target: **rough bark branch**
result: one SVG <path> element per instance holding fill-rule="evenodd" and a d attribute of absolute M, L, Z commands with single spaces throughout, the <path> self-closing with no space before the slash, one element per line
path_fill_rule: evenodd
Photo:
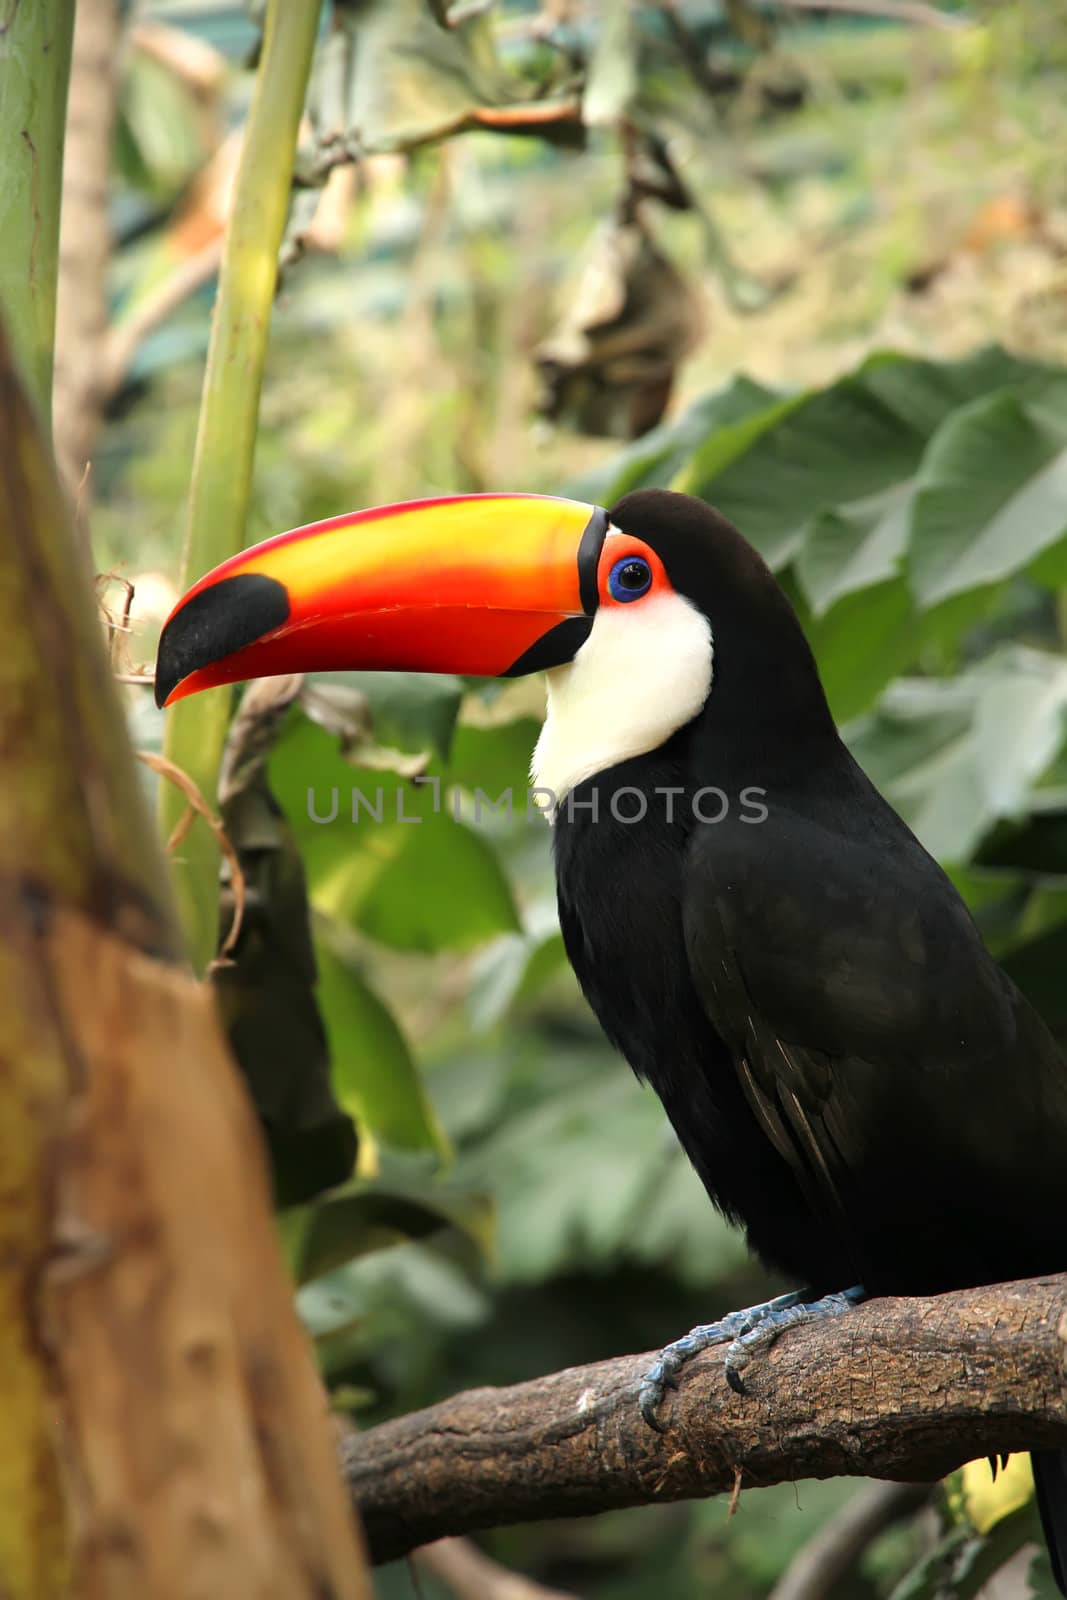
<path fill-rule="evenodd" d="M 692 1363 L 668 1404 L 669 1432 L 654 1435 L 638 1416 L 635 1388 L 651 1356 L 630 1356 L 562 1372 L 506 1389 L 477 1389 L 343 1442 L 345 1472 L 376 1561 L 393 1559 L 433 1539 L 502 1525 L 696 1497 L 797 1479 L 855 1475 L 926 1483 L 974 1458 L 998 1451 L 1067 1444 L 1067 1276 L 921 1298 L 873 1301 L 840 1320 L 790 1332 L 747 1376 L 749 1393 L 739 1398 L 722 1382 L 719 1356 L 709 1352 Z"/>

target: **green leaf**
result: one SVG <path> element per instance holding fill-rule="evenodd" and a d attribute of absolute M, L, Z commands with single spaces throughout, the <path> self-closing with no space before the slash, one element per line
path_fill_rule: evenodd
<path fill-rule="evenodd" d="M 884 353 L 871 356 L 858 370 L 823 389 L 784 399 L 730 426 L 713 430 L 678 475 L 675 486 L 708 499 L 735 523 L 775 568 L 797 556 L 800 581 L 817 615 L 843 596 L 895 576 L 905 554 L 909 528 L 909 498 L 930 434 L 961 405 L 994 389 L 1046 380 L 1047 370 L 991 348 L 959 362 L 942 364 Z"/>
<path fill-rule="evenodd" d="M 636 1260 L 706 1274 L 724 1260 L 735 1262 L 745 1249 L 740 1237 L 715 1224 L 701 1185 L 663 1121 L 661 1106 L 602 1042 L 586 1033 L 577 1039 L 546 1032 L 524 1037 L 534 1080 L 525 1088 L 521 1066 L 516 1064 L 509 1100 L 484 1139 L 468 1147 L 457 1164 L 472 1185 L 489 1188 L 498 1204 L 497 1253 L 499 1278 L 510 1283 L 537 1283 L 557 1273 Z M 497 1083 L 509 1064 L 493 1060 L 493 1075 Z M 446 1099 L 453 1068 L 440 1067 Z M 469 1073 L 469 1050 L 456 1070 Z"/>
<path fill-rule="evenodd" d="M 501 932 L 518 930 L 520 924 L 507 878 L 491 846 L 482 836 L 443 813 L 406 828 L 393 856 L 363 893 L 348 901 L 346 911 L 356 925 L 371 936 L 398 949 L 432 952 L 444 949 L 468 949 Z"/>
<path fill-rule="evenodd" d="M 923 463 L 916 494 L 909 575 L 919 598 L 926 607 L 965 591 L 993 584 L 1023 569 L 1067 535 L 1067 378 L 1026 393 L 996 393 L 956 411 L 934 436 Z"/>
<path fill-rule="evenodd" d="M 123 137 L 120 146 L 126 158 L 128 174 L 160 200 L 172 201 L 203 165 L 207 156 L 201 109 L 190 85 L 168 66 L 151 58 L 145 51 L 132 50 L 122 78 L 121 129 Z"/>
<path fill-rule="evenodd" d="M 846 593 L 822 616 L 806 619 L 806 627 L 831 709 L 839 723 L 862 714 L 893 677 L 914 659 L 921 636 L 913 602 L 903 579 L 896 577 L 870 588 Z"/>
<path fill-rule="evenodd" d="M 957 408 L 992 391 L 1023 383 L 1053 370 L 1015 356 L 997 346 L 987 346 L 957 361 L 937 362 L 883 353 L 872 357 L 863 367 L 868 388 L 888 407 L 918 432 L 928 436 Z"/>
<path fill-rule="evenodd" d="M 824 615 L 841 597 L 866 590 L 898 576 L 910 533 L 912 481 L 907 478 L 857 502 L 843 504 L 817 514 L 796 563 L 797 575 L 816 617 Z"/>
<path fill-rule="evenodd" d="M 558 927 L 535 933 L 504 935 L 488 947 L 473 968 L 467 995 L 468 1014 L 475 1030 L 485 1030 L 500 1022 L 518 1002 L 531 1000 L 566 964 L 566 954 Z"/>
<path fill-rule="evenodd" d="M 1034 785 L 1063 746 L 1067 705 L 1067 663 L 1036 651 L 1018 649 L 1003 659 L 1011 668 L 984 676 L 975 709 L 974 734 L 977 778 L 993 812 L 1000 817 L 1018 815 L 1025 807 Z"/>
<path fill-rule="evenodd" d="M 950 862 L 966 861 L 997 819 L 1021 815 L 1034 802 L 1040 779 L 1063 745 L 1067 710 L 1067 663 L 1051 654 L 1017 648 L 998 651 L 970 673 L 948 680 L 902 680 L 892 685 L 873 714 L 846 731 L 852 751 L 872 780 L 901 813 L 933 855 Z"/>
<path fill-rule="evenodd" d="M 741 374 L 724 388 L 697 400 L 680 417 L 651 430 L 607 462 L 573 480 L 566 491 L 574 497 L 609 506 L 631 489 L 670 486 L 698 447 L 713 436 L 755 414 L 764 412 L 777 401 L 775 393 Z"/>
<path fill-rule="evenodd" d="M 532 753 L 541 730 L 541 722 L 532 716 L 522 716 L 504 724 L 488 726 L 462 722 L 456 729 L 448 770 L 448 781 L 492 801 L 510 792 L 513 812 L 518 816 L 525 813 Z"/>
<path fill-rule="evenodd" d="M 343 931 L 319 916 L 314 925 L 319 1000 L 329 1044 L 333 1088 L 339 1103 L 375 1141 L 402 1150 L 433 1150 L 446 1157 L 451 1150 L 406 1041 L 392 1013 L 364 979 Z"/>
<path fill-rule="evenodd" d="M 781 565 L 794 553 L 787 540 L 782 540 L 780 548 L 762 548 L 749 526 L 738 519 L 746 515 L 742 501 L 745 482 L 744 463 L 756 445 L 804 404 L 804 396 L 793 396 L 776 401 L 767 407 L 713 432 L 696 450 L 688 464 L 681 468 L 671 486 L 678 490 L 695 495 L 715 505 L 733 520 L 761 551 L 772 566 Z M 728 501 L 733 491 L 729 482 L 722 488 L 722 480 L 728 478 L 730 466 L 740 461 L 739 488 L 729 511 L 723 503 L 724 496 Z"/>
<path fill-rule="evenodd" d="M 435 785 L 419 783 L 386 768 L 368 768 L 350 763 L 343 755 L 337 738 L 296 710 L 285 725 L 270 761 L 270 784 L 299 844 L 314 905 L 331 912 L 343 907 L 344 918 L 404 845 L 416 818 L 433 819 Z"/>
<path fill-rule="evenodd" d="M 777 406 L 768 426 L 756 427 L 759 417 L 748 424 L 753 435 L 732 461 L 724 462 L 716 455 L 716 439 L 696 455 L 689 472 L 690 484 L 733 520 L 772 565 L 779 565 L 799 550 L 811 519 L 828 508 L 880 495 L 913 475 L 925 437 L 884 398 L 877 374 L 886 358 L 873 358 L 862 369 L 828 388 Z"/>
<path fill-rule="evenodd" d="M 486 1319 L 487 1301 L 462 1268 L 428 1243 L 410 1242 L 399 1248 L 366 1252 L 300 1289 L 297 1299 L 298 1314 L 316 1342 L 316 1357 L 326 1379 L 351 1377 L 354 1367 L 400 1347 L 406 1364 L 420 1347 L 431 1343 L 443 1328 L 467 1331 Z M 457 1235 L 441 1233 L 442 1242 Z"/>
<path fill-rule="evenodd" d="M 298 1283 L 309 1283 L 365 1253 L 450 1230 L 464 1235 L 482 1250 L 488 1249 L 492 1212 L 483 1198 L 470 1192 L 448 1191 L 438 1185 L 404 1183 L 391 1179 L 355 1180 L 306 1207 L 294 1208 L 286 1215 L 284 1237 L 291 1272 Z"/>

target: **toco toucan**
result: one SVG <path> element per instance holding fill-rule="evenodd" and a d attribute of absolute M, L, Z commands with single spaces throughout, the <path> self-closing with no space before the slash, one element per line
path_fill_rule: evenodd
<path fill-rule="evenodd" d="M 764 562 L 733 526 L 699 499 L 652 490 L 629 493 L 609 510 L 558 498 L 515 495 L 445 497 L 340 516 L 266 541 L 209 572 L 179 603 L 162 631 L 155 682 L 160 705 L 213 685 L 290 671 L 375 667 L 500 676 L 547 672 L 547 717 L 533 756 L 533 780 L 550 795 L 560 919 L 568 956 L 606 1035 L 655 1091 L 708 1193 L 766 1264 L 806 1288 L 699 1330 L 664 1351 L 642 1385 L 641 1408 L 651 1425 L 682 1361 L 709 1342 L 728 1341 L 727 1375 L 737 1388 L 750 1355 L 792 1322 L 848 1309 L 861 1296 L 926 1294 L 1067 1270 L 1067 1067 L 1044 1023 L 990 956 L 953 885 L 863 773 L 839 738 L 798 616 Z M 1067 1565 L 1067 1452 L 1035 1456 L 1039 1500 L 1060 1588 Z"/>

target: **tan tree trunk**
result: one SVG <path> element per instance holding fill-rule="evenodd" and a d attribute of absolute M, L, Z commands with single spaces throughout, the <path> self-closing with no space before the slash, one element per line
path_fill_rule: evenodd
<path fill-rule="evenodd" d="M 325 1401 L 275 1247 L 265 1172 L 252 1115 L 223 1045 L 209 999 L 182 963 L 164 870 L 150 827 L 91 601 L 91 588 L 66 520 L 55 476 L 13 372 L 7 344 L 0 344 L 0 1036 L 0 1594 L 7 1600 L 313 1600 L 366 1600 L 370 1590 L 340 1479 Z"/>

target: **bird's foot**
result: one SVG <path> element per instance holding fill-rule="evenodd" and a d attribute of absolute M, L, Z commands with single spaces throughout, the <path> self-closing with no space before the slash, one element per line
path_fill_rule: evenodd
<path fill-rule="evenodd" d="M 657 1414 L 668 1389 L 677 1387 L 677 1374 L 689 1360 L 714 1345 L 726 1342 L 732 1349 L 732 1343 L 755 1329 L 768 1318 L 787 1312 L 798 1305 L 803 1299 L 802 1291 L 793 1291 L 766 1302 L 730 1313 L 715 1323 L 695 1326 L 688 1334 L 666 1346 L 642 1378 L 639 1394 L 639 1406 L 645 1422 L 656 1431 L 667 1431 Z"/>
<path fill-rule="evenodd" d="M 690 1333 L 665 1347 L 641 1380 L 638 1406 L 647 1425 L 660 1433 L 667 1430 L 658 1413 L 668 1389 L 677 1387 L 677 1374 L 693 1357 L 716 1344 L 727 1343 L 723 1365 L 728 1384 L 738 1393 L 744 1393 L 742 1373 L 756 1355 L 767 1350 L 784 1331 L 797 1325 L 841 1314 L 865 1298 L 862 1285 L 815 1300 L 805 1300 L 803 1291 L 795 1291 L 758 1305 L 728 1314 L 718 1322 L 696 1327 Z"/>
<path fill-rule="evenodd" d="M 727 1382 L 738 1395 L 745 1392 L 742 1373 L 756 1355 L 765 1352 L 787 1328 L 843 1314 L 864 1299 L 866 1293 L 860 1284 L 846 1290 L 830 1294 L 813 1301 L 795 1300 L 793 1304 L 773 1311 L 748 1330 L 734 1338 L 725 1352 L 724 1366 Z"/>

